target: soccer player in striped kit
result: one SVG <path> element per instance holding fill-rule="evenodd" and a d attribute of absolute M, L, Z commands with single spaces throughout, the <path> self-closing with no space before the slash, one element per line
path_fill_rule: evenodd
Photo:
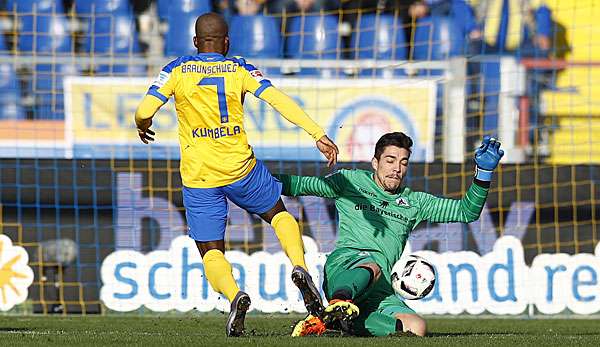
<path fill-rule="evenodd" d="M 402 184 L 407 174 L 413 140 L 402 132 L 394 132 L 383 135 L 376 144 L 372 163 L 373 172 L 364 170 L 340 170 L 325 177 L 278 175 L 283 184 L 284 195 L 295 196 L 309 195 L 334 199 L 339 218 L 338 239 L 334 251 L 327 256 L 323 288 L 329 303 L 321 316 L 309 315 L 295 326 L 291 336 L 321 335 L 328 329 L 344 330 L 351 334 L 365 336 L 383 336 L 391 334 L 409 332 L 422 337 L 426 332 L 426 322 L 395 294 L 391 284 L 391 269 L 402 253 L 409 235 L 423 220 L 435 223 L 450 222 L 472 222 L 478 219 L 485 203 L 493 173 L 504 153 L 497 140 L 486 135 L 474 156 L 476 170 L 473 182 L 461 200 L 436 197 L 428 193 L 414 191 Z"/>
<path fill-rule="evenodd" d="M 183 197 L 189 234 L 195 241 L 203 259 L 205 274 L 212 288 L 227 297 L 232 304 L 226 325 L 227 336 L 243 335 L 245 314 L 251 303 L 249 295 L 239 289 L 233 277 L 231 265 L 224 256 L 224 236 L 227 219 L 227 198 L 247 211 L 258 215 L 273 227 L 284 251 L 293 265 L 292 278 L 303 296 L 308 313 L 319 316 L 323 309 L 321 297 L 307 270 L 301 233 L 297 221 L 286 209 L 281 199 L 281 183 L 273 177 L 261 161 L 256 159 L 252 148 L 248 143 L 243 121 L 243 103 L 245 94 L 249 92 L 270 104 L 286 119 L 302 128 L 315 140 L 317 148 L 324 154 L 330 166 L 337 162 L 338 148 L 325 133 L 291 98 L 272 86 L 259 70 L 240 57 L 226 58 L 229 47 L 228 26 L 220 15 L 208 12 L 196 20 L 194 43 L 198 53 L 190 56 L 181 56 L 165 66 L 150 87 L 136 112 L 135 119 L 140 139 L 145 143 L 152 141 L 155 134 L 150 128 L 153 115 L 173 95 L 178 118 L 181 159 L 180 168 L 183 185 Z"/>

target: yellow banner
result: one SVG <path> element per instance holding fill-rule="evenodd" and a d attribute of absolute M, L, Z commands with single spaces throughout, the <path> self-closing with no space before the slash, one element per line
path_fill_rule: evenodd
<path fill-rule="evenodd" d="M 272 80 L 273 84 L 294 98 L 340 147 L 340 161 L 362 161 L 371 159 L 376 141 L 384 132 L 403 131 L 414 139 L 413 159 L 419 161 L 433 161 L 433 151 L 436 97 L 436 86 L 434 81 L 417 79 L 391 80 L 363 79 L 333 80 L 287 78 L 278 80 Z M 77 153 L 77 147 L 107 145 L 112 147 L 140 145 L 133 119 L 135 110 L 151 81 L 144 79 L 125 79 L 86 77 L 68 78 L 65 83 L 66 113 L 66 138 L 70 139 Z M 302 130 L 287 121 L 267 104 L 248 94 L 245 100 L 245 126 L 249 139 L 259 158 L 291 160 L 320 158 L 311 137 Z M 153 121 L 153 129 L 157 132 L 154 146 L 176 147 L 178 142 L 177 117 L 172 99 L 159 112 Z M 110 151 L 111 156 L 120 156 L 114 151 Z"/>
<path fill-rule="evenodd" d="M 66 137 L 71 139 L 75 145 L 82 143 L 113 144 L 136 144 L 139 139 L 135 130 L 134 115 L 137 107 L 152 81 L 141 78 L 73 77 L 65 79 L 65 117 L 67 132 Z M 153 120 L 153 126 L 158 132 L 157 143 L 166 143 L 176 144 L 178 140 L 177 133 L 177 117 L 172 100 L 161 108 Z"/>

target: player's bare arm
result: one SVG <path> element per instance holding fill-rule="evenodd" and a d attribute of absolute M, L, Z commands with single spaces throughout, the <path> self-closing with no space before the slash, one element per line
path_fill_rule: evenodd
<path fill-rule="evenodd" d="M 325 156 L 328 161 L 328 167 L 333 167 L 337 162 L 337 155 L 339 154 L 339 150 L 336 144 L 326 135 L 324 135 L 315 143 L 320 152 Z"/>
<path fill-rule="evenodd" d="M 154 141 L 155 132 L 149 128 L 152 126 L 152 119 L 159 108 L 163 105 L 162 101 L 153 96 L 146 95 L 142 100 L 135 113 L 135 122 L 138 133 L 138 135 L 143 143 L 147 144 L 150 142 Z"/>

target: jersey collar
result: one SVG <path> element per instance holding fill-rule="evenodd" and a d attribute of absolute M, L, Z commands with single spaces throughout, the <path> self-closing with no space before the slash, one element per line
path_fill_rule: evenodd
<path fill-rule="evenodd" d="M 211 52 L 207 53 L 198 53 L 196 56 L 202 61 L 208 62 L 219 61 L 223 61 L 226 59 L 225 58 L 222 54 Z"/>

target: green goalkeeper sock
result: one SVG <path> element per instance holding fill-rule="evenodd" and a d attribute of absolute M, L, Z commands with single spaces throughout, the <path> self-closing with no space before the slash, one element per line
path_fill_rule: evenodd
<path fill-rule="evenodd" d="M 347 300 L 354 299 L 364 292 L 368 287 L 374 277 L 374 275 L 370 269 L 362 267 L 355 268 L 346 270 L 340 273 L 336 279 L 336 283 L 344 283 L 333 291 L 332 299 Z"/>

